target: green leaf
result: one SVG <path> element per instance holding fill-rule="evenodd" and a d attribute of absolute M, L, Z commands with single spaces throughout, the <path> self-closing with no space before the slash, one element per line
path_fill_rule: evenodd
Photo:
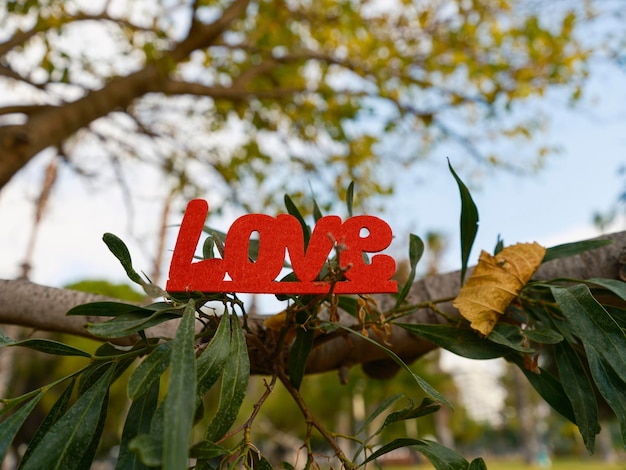
<path fill-rule="evenodd" d="M 134 399 L 127 415 L 122 434 L 120 445 L 120 449 L 116 465 L 116 470 L 142 470 L 147 468 L 140 460 L 138 454 L 130 450 L 129 443 L 136 437 L 142 434 L 148 434 L 150 430 L 150 426 L 152 418 L 156 409 L 159 391 L 159 381 L 153 381 L 143 394 Z"/>
<path fill-rule="evenodd" d="M 227 449 L 219 445 L 209 441 L 204 440 L 198 443 L 193 446 L 190 450 L 190 457 L 198 459 L 206 460 L 210 460 L 221 456 L 227 453 L 229 451 Z"/>
<path fill-rule="evenodd" d="M 554 376 L 544 369 L 540 368 L 540 373 L 532 372 L 525 368 L 522 356 L 518 353 L 512 353 L 504 358 L 516 364 L 524 374 L 528 381 L 539 394 L 551 407 L 573 423 L 577 424 L 575 415 L 573 411 L 572 405 L 560 382 Z"/>
<path fill-rule="evenodd" d="M 568 288 L 551 287 L 551 291 L 563 314 L 585 346 L 589 344 L 597 351 L 601 353 L 608 363 L 615 371 L 622 381 L 626 381 L 626 335 L 619 325 L 593 296 L 587 286 L 581 284 L 572 286 Z"/>
<path fill-rule="evenodd" d="M 0 424 L 0 462 L 3 462 L 9 447 L 12 441 L 22 425 L 42 397 L 44 393 L 40 392 L 23 405 Z"/>
<path fill-rule="evenodd" d="M 290 383 L 297 389 L 299 389 L 304 376 L 307 360 L 312 349 L 314 341 L 314 329 L 304 329 L 304 327 L 299 327 L 296 332 L 296 338 L 290 350 L 288 361 L 288 368 Z"/>
<path fill-rule="evenodd" d="M 159 467 L 161 464 L 161 458 L 163 450 L 161 441 L 154 439 L 152 435 L 146 434 L 140 434 L 129 442 L 129 450 L 138 455 L 141 463 L 149 467 Z"/>
<path fill-rule="evenodd" d="M 187 468 L 188 458 L 195 407 L 196 379 L 196 370 L 194 341 L 195 337 L 195 302 L 191 298 L 184 312 L 172 346 L 168 387 L 168 392 L 164 402 L 164 420 L 162 465 L 164 470 L 176 470 Z"/>
<path fill-rule="evenodd" d="M 362 463 L 358 466 L 360 467 L 396 449 L 410 446 L 414 448 L 425 456 L 437 470 L 468 470 L 469 463 L 460 455 L 454 451 L 433 441 L 407 438 L 398 438 L 384 445 L 372 454 Z"/>
<path fill-rule="evenodd" d="M 135 313 L 124 314 L 106 322 L 100 323 L 88 323 L 87 330 L 95 336 L 103 338 L 115 338 L 128 336 L 166 321 L 180 317 L 179 314 L 164 312 L 155 312 L 149 317 L 144 316 L 143 314 Z"/>
<path fill-rule="evenodd" d="M 571 403 L 578 427 L 583 438 L 586 447 L 590 454 L 594 452 L 595 435 L 599 432 L 598 408 L 593 387 L 586 371 L 579 357 L 571 346 L 566 341 L 556 345 L 554 357 L 559 371 L 559 378 Z"/>
<path fill-rule="evenodd" d="M 116 317 L 125 314 L 133 313 L 142 314 L 147 317 L 154 314 L 154 310 L 153 310 L 136 305 L 117 302 L 105 301 L 107 302 L 96 302 L 79 305 L 69 310 L 66 315 L 70 316 L 74 315 L 87 316 L 107 316 Z"/>
<path fill-rule="evenodd" d="M 416 450 L 423 454 L 437 470 L 465 470 L 468 468 L 469 464 L 466 459 L 456 452 L 438 443 L 427 440 L 421 440 L 421 442 L 415 446 Z"/>
<path fill-rule="evenodd" d="M 76 381 L 73 377 L 69 384 L 61 395 L 57 400 L 39 426 L 35 434 L 31 440 L 20 462 L 20 468 L 22 468 L 31 456 L 34 449 L 51 428 L 62 416 L 66 412 Z"/>
<path fill-rule="evenodd" d="M 32 338 L 19 341 L 13 343 L 12 346 L 20 346 L 48 354 L 66 356 L 79 356 L 91 358 L 91 354 L 74 347 L 65 344 L 57 341 L 40 338 Z"/>
<path fill-rule="evenodd" d="M 93 461 L 94 461 L 104 427 L 108 410 L 109 396 L 109 390 L 106 390 L 105 396 L 101 407 L 100 408 L 100 413 L 96 427 L 91 439 L 87 446 L 84 448 L 84 452 L 81 458 L 77 461 L 76 468 L 81 469 L 91 468 Z M 111 381 L 115 380 L 114 376 Z"/>
<path fill-rule="evenodd" d="M 547 249 L 543 259 L 542 264 L 555 259 L 568 257 L 576 255 L 595 249 L 612 244 L 613 240 L 586 240 L 577 242 L 558 245 Z"/>
<path fill-rule="evenodd" d="M 487 468 L 486 464 L 482 458 L 475 458 L 470 464 L 468 468 L 468 470 L 487 470 Z"/>
<path fill-rule="evenodd" d="M 620 424 L 622 443 L 626 447 L 626 395 L 623 390 L 626 390 L 626 384 L 615 372 L 602 353 L 598 351 L 591 345 L 585 343 L 585 350 L 592 376 L 601 394 L 614 412 Z"/>
<path fill-rule="evenodd" d="M 231 323 L 228 315 L 223 315 L 214 336 L 211 340 L 209 344 L 197 359 L 197 389 L 196 400 L 200 401 L 204 395 L 213 386 L 220 376 L 230 352 L 231 334 Z"/>
<path fill-rule="evenodd" d="M 286 193 L 284 197 L 284 202 L 288 213 L 296 218 L 300 224 L 302 228 L 304 239 L 304 245 L 305 251 L 308 246 L 309 241 L 311 236 L 311 230 L 304 219 L 301 213 L 291 199 Z"/>
<path fill-rule="evenodd" d="M 214 258 L 214 252 L 215 242 L 213 238 L 211 237 L 207 237 L 204 242 L 203 245 L 202 249 L 203 255 L 203 259 L 210 259 Z"/>
<path fill-rule="evenodd" d="M 522 331 L 522 334 L 527 338 L 532 341 L 543 344 L 555 344 L 559 343 L 563 341 L 563 336 L 557 332 L 549 328 L 539 328 L 537 329 L 527 329 Z"/>
<path fill-rule="evenodd" d="M 234 422 L 244 398 L 250 374 L 248 352 L 244 334 L 236 314 L 233 313 L 230 318 L 231 322 L 232 334 L 230 346 L 230 352 L 223 371 L 219 403 L 216 414 L 207 429 L 205 439 L 214 442 L 222 438 Z"/>
<path fill-rule="evenodd" d="M 128 394 L 130 399 L 134 400 L 151 388 L 154 382 L 158 382 L 160 377 L 169 365 L 172 346 L 173 342 L 169 341 L 158 345 L 141 363 L 133 372 L 128 381 Z"/>
<path fill-rule="evenodd" d="M 498 323 L 487 337 L 488 340 L 519 352 L 530 353 L 535 351 L 531 348 L 525 347 L 520 344 L 523 338 L 518 327 L 511 325 L 502 324 Z"/>
<path fill-rule="evenodd" d="M 59 469 L 69 469 L 76 468 L 82 457 L 89 449 L 99 427 L 101 416 L 101 411 L 106 399 L 108 390 L 114 371 L 113 364 L 109 364 L 108 369 L 75 403 L 50 429 L 35 448 L 28 462 L 24 465 L 23 470 L 37 470 L 43 468 L 54 470 Z"/>
<path fill-rule="evenodd" d="M 109 249 L 120 262 L 125 270 L 129 278 L 134 282 L 144 286 L 145 282 L 134 269 L 132 265 L 132 261 L 130 253 L 126 245 L 120 238 L 113 234 L 109 233 L 105 233 L 103 236 L 103 240 Z"/>
<path fill-rule="evenodd" d="M 410 272 L 407 280 L 397 297 L 394 309 L 397 309 L 405 300 L 414 282 L 416 271 L 416 267 L 424 252 L 424 244 L 420 237 L 414 234 L 410 234 L 409 252 Z"/>
<path fill-rule="evenodd" d="M 462 263 L 461 274 L 461 284 L 463 284 L 468 265 L 469 258 L 472 247 L 475 240 L 478 229 L 479 217 L 478 210 L 474 202 L 468 189 L 461 179 L 457 175 L 449 161 L 448 162 L 449 168 L 457 183 L 460 192 L 461 202 L 460 232 L 461 244 L 461 259 Z"/>
<path fill-rule="evenodd" d="M 353 182 L 352 180 L 347 189 L 346 196 L 346 202 L 348 214 L 349 218 L 353 216 L 353 212 L 354 190 L 354 185 L 355 187 L 354 180 Z"/>
<path fill-rule="evenodd" d="M 460 356 L 475 359 L 491 359 L 501 357 L 508 353 L 508 349 L 504 347 L 481 338 L 474 330 L 450 325 L 420 324 L 416 324 L 400 323 L 394 322 L 394 324 L 439 346 Z"/>
<path fill-rule="evenodd" d="M 342 329 L 366 341 L 383 350 L 395 363 L 408 372 L 421 389 L 428 395 L 435 399 L 440 401 L 445 404 L 451 409 L 455 409 L 452 405 L 445 397 L 422 378 L 413 372 L 403 360 L 395 353 L 378 342 L 346 326 L 339 323 L 322 322 L 323 326 L 334 326 Z"/>
<path fill-rule="evenodd" d="M 416 439 L 408 438 L 398 438 L 382 446 L 366 458 L 357 468 L 359 468 L 372 461 L 394 450 L 405 447 L 413 446 L 422 442 Z"/>
<path fill-rule="evenodd" d="M 355 296 L 340 295 L 338 298 L 338 307 L 342 310 L 354 317 L 357 317 L 358 307 L 359 309 L 357 297 Z"/>
<path fill-rule="evenodd" d="M 620 280 L 614 279 L 592 278 L 585 280 L 585 283 L 590 284 L 596 285 L 608 290 L 619 297 L 623 300 L 626 300 L 626 283 Z"/>
<path fill-rule="evenodd" d="M 269 461 L 259 453 L 256 449 L 251 449 L 248 454 L 248 463 L 250 469 L 259 470 L 272 470 L 273 468 Z"/>
<path fill-rule="evenodd" d="M 409 404 L 406 408 L 390 413 L 385 419 L 381 426 L 374 435 L 378 435 L 385 428 L 392 424 L 402 421 L 419 418 L 435 412 L 441 408 L 441 404 L 426 396 L 419 405 L 415 408 L 413 401 L 409 399 Z"/>
<path fill-rule="evenodd" d="M 366 420 L 361 426 L 355 433 L 356 436 L 360 433 L 373 421 L 383 412 L 399 399 L 404 396 L 401 394 L 397 394 L 388 398 L 378 405 L 376 409 Z"/>
<path fill-rule="evenodd" d="M 323 215 L 315 199 L 313 199 L 313 213 L 314 221 L 317 223 L 323 216 Z"/>

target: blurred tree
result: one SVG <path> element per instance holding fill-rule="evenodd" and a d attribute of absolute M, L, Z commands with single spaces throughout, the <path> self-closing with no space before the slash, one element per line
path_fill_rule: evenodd
<path fill-rule="evenodd" d="M 559 10 L 546 22 L 519 0 L 395 2 L 384 7 L 370 2 L 329 1 L 303 2 L 234 0 L 229 2 L 144 0 L 132 2 L 47 0 L 43 2 L 4 0 L 0 15 L 0 86 L 6 90 L 0 105 L 0 189 L 23 167 L 46 149 L 61 156 L 63 162 L 83 175 L 105 175 L 105 161 L 111 164 L 112 174 L 128 187 L 125 171 L 130 160 L 152 163 L 170 177 L 168 186 L 186 191 L 210 186 L 223 197 L 212 202 L 215 207 L 227 200 L 254 210 L 275 202 L 285 189 L 296 194 L 312 180 L 324 188 L 323 194 L 341 194 L 348 178 L 358 182 L 362 194 L 392 191 L 392 181 L 379 176 L 381 165 L 407 166 L 425 155 L 438 141 L 454 142 L 477 162 L 522 170 L 537 162 L 536 155 L 494 156 L 471 136 L 473 124 L 483 127 L 480 137 L 528 138 L 541 126 L 534 117 L 520 122 L 507 114 L 519 101 L 544 94 L 551 85 L 570 84 L 574 93 L 584 80 L 586 53 L 573 35 L 577 13 Z"/>

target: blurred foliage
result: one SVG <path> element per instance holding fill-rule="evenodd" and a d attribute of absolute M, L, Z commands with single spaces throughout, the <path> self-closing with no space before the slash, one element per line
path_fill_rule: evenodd
<path fill-rule="evenodd" d="M 188 199 L 211 188 L 213 208 L 236 202 L 253 212 L 279 207 L 285 189 L 299 203 L 311 181 L 324 208 L 345 194 L 344 180 L 357 181 L 362 198 L 372 193 L 387 194 L 393 190 L 392 168 L 400 172 L 426 156 L 440 143 L 452 144 L 455 154 L 468 156 L 466 169 L 493 166 L 523 172 L 539 167 L 550 148 L 527 144 L 544 127 L 545 119 L 536 113 L 515 113 L 518 104 L 563 85 L 576 100 L 586 78 L 588 53 L 576 37 L 576 26 L 590 15 L 576 3 L 546 10 L 523 0 L 438 1 L 377 3 L 325 0 L 310 2 L 263 0 L 225 2 L 144 0 L 127 3 L 48 0 L 42 2 L 7 0 L 0 14 L 0 55 L 5 77 L 17 101 L 0 108 L 0 115 L 8 115 L 7 125 L 0 121 L 0 132 L 12 132 L 15 114 L 27 124 L 45 113 L 54 121 L 57 111 L 39 103 L 60 103 L 58 120 L 75 114 L 68 107 L 81 95 L 92 113 L 76 113 L 71 133 L 58 136 L 54 144 L 69 165 L 85 176 L 106 173 L 104 162 L 112 162 L 112 174 L 128 193 L 130 161 L 150 162 L 170 177 L 166 186 Z M 494 154 L 492 142 L 501 140 L 522 142 L 511 155 Z M 108 110 L 107 101 L 121 100 L 114 88 L 128 80 L 124 104 Z"/>

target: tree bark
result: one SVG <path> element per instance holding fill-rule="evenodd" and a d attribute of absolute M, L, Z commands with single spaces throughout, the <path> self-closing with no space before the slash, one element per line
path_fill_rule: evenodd
<path fill-rule="evenodd" d="M 167 56 L 147 64 L 141 69 L 128 75 L 111 80 L 100 89 L 87 92 L 83 97 L 60 106 L 28 106 L 14 111 L 25 115 L 27 119 L 25 124 L 0 126 L 0 189 L 4 187 L 16 173 L 29 163 L 38 153 L 47 148 L 59 146 L 78 131 L 89 126 L 92 122 L 113 112 L 126 110 L 138 98 L 152 92 L 162 92 L 168 82 L 168 75 L 172 65 L 177 64 L 187 59 L 194 50 L 207 47 L 214 43 L 233 21 L 245 14 L 249 0 L 236 0 L 225 10 L 220 18 L 211 24 L 204 24 L 194 21 L 186 38 L 178 44 Z"/>
<path fill-rule="evenodd" d="M 90 336 L 84 326 L 87 321 L 103 321 L 102 317 L 90 318 L 64 315 L 70 308 L 85 303 L 115 299 L 74 291 L 43 286 L 20 280 L 0 280 L 0 323 L 26 326 L 38 330 L 63 332 L 83 336 Z M 612 244 L 579 255 L 553 260 L 542 265 L 533 278 L 547 280 L 557 278 L 587 279 L 596 277 L 622 279 L 623 255 L 626 251 L 626 231 L 600 237 L 612 240 Z M 321 344 L 312 351 L 307 364 L 307 374 L 351 367 L 356 364 L 369 364 L 374 366 L 382 360 L 387 368 L 387 354 L 370 343 L 352 335 L 349 340 L 341 336 Z M 460 275 L 458 271 L 426 278 L 415 283 L 410 292 L 408 299 L 411 304 L 453 297 L 458 293 L 460 286 Z M 394 326 L 391 337 L 392 350 L 406 361 L 417 359 L 437 346 L 400 328 Z M 447 321 L 429 309 L 423 309 L 403 319 L 404 322 L 437 324 Z M 249 346 L 253 373 L 268 373 L 268 367 L 258 356 L 254 343 L 250 342 Z M 248 322 L 253 334 L 263 338 L 266 333 L 263 316 L 251 316 Z M 147 332 L 148 336 L 171 337 L 175 330 L 167 322 Z M 379 295 L 377 299 L 382 309 L 389 308 L 393 299 L 389 296 Z M 456 316 L 459 312 L 449 303 L 438 305 L 448 315 Z M 133 342 L 136 338 L 123 338 L 119 341 L 127 344 Z"/>

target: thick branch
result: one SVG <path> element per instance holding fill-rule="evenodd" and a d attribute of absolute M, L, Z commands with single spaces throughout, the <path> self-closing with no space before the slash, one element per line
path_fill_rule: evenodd
<path fill-rule="evenodd" d="M 0 168 L 0 189 L 39 152 L 49 147 L 58 147 L 68 138 L 97 119 L 105 116 L 114 111 L 128 108 L 134 100 L 150 92 L 160 92 L 170 66 L 185 60 L 191 52 L 197 49 L 210 46 L 230 25 L 234 20 L 245 13 L 249 0 L 236 0 L 225 10 L 220 18 L 211 24 L 205 24 L 194 22 L 187 38 L 180 43 L 167 55 L 157 62 L 148 64 L 142 69 L 129 75 L 112 80 L 101 89 L 88 92 L 84 97 L 60 107 L 43 109 L 39 112 L 28 115 L 28 122 L 22 125 L 0 126 L 0 154 L 3 158 Z M 8 41 L 0 45 L 0 49 L 11 47 L 12 42 Z"/>
<path fill-rule="evenodd" d="M 74 291 L 47 287 L 23 281 L 0 280 L 0 323 L 20 325 L 46 331 L 58 331 L 85 336 L 90 336 L 83 326 L 88 321 L 102 321 L 102 318 L 68 317 L 64 313 L 78 304 L 112 299 Z M 561 277 L 587 279 L 595 277 L 620 278 L 621 263 L 620 257 L 626 248 L 626 231 L 602 237 L 613 240 L 613 244 L 579 255 L 548 262 L 537 271 L 535 279 L 551 279 Z M 353 335 L 349 341 L 342 337 L 325 342 L 311 352 L 306 372 L 312 373 L 348 367 L 361 363 L 372 363 L 387 359 L 384 351 Z M 459 271 L 427 278 L 415 283 L 409 296 L 410 303 L 421 303 L 455 296 L 460 288 L 460 278 Z M 435 348 L 433 344 L 398 328 L 394 328 L 391 337 L 392 349 L 405 360 L 412 360 Z M 406 322 L 425 323 L 439 323 L 445 321 L 429 309 L 424 309 L 402 320 Z M 268 373 L 268 366 L 255 356 L 255 349 L 251 342 L 251 362 L 254 373 Z M 264 333 L 263 317 L 255 316 L 248 321 L 252 331 L 260 335 Z M 162 329 L 150 332 L 150 336 L 162 336 L 171 337 L 175 330 L 163 323 Z M 439 305 L 440 309 L 451 315 L 459 314 L 449 303 Z M 389 296 L 380 296 L 378 300 L 383 308 L 388 307 L 392 300 Z M 132 338 L 122 340 L 129 342 Z"/>

